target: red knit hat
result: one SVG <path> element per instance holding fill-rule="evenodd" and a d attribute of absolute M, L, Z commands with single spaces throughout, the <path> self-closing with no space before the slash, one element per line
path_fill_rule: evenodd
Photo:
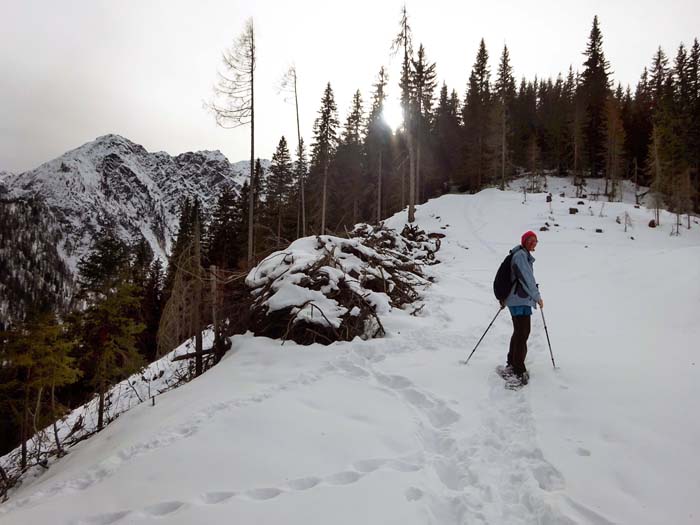
<path fill-rule="evenodd" d="M 521 245 L 524 246 L 528 238 L 532 237 L 536 237 L 534 238 L 537 239 L 537 235 L 532 231 L 527 231 L 522 235 L 521 240 Z"/>

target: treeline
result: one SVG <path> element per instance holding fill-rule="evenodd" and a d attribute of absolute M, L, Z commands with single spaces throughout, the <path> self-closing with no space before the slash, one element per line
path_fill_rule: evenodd
<path fill-rule="evenodd" d="M 672 62 L 659 47 L 634 89 L 613 84 L 611 68 L 603 50 L 603 38 L 596 16 L 593 23 L 580 72 L 571 67 L 566 74 L 553 78 L 516 81 L 507 46 L 501 50 L 496 70 L 492 75 L 486 43 L 481 40 L 463 97 L 443 83 L 438 89 L 436 64 L 430 61 L 422 43 L 414 54 L 405 10 L 396 44 L 404 60 L 398 84 L 405 124 L 394 134 L 384 121 L 383 112 L 389 85 L 385 69 L 379 71 L 366 112 L 361 93 L 357 91 L 350 102 L 345 121 L 341 124 L 331 84 L 326 86 L 314 126 L 308 171 L 298 168 L 305 165 L 304 152 L 296 151 L 296 164 L 291 161 L 286 138 L 281 139 L 274 156 L 270 177 L 277 182 L 267 198 L 279 204 L 273 213 L 257 222 L 289 239 L 299 231 L 301 176 L 308 194 L 306 215 L 308 231 L 341 233 L 359 221 L 375 221 L 446 191 L 478 191 L 488 185 L 504 186 L 511 177 L 522 173 L 572 175 L 583 192 L 586 177 L 605 179 L 604 194 L 610 200 L 621 199 L 620 180 L 627 179 L 652 188 L 656 203 L 680 214 L 700 210 L 700 45 L 696 38 L 689 50 L 681 43 Z"/>

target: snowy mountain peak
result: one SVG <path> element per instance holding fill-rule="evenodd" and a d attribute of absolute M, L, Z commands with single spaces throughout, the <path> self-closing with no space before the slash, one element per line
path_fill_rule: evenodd
<path fill-rule="evenodd" d="M 108 134 L 98 138 L 24 173 L 5 176 L 5 183 L 11 197 L 30 196 L 41 196 L 66 230 L 66 252 L 72 266 L 88 249 L 94 235 L 103 225 L 110 224 L 125 238 L 144 237 L 150 244 L 155 253 L 165 254 L 176 227 L 179 204 L 184 197 L 197 198 L 207 207 L 212 204 L 223 185 L 229 185 L 236 189 L 241 187 L 244 169 L 230 163 L 220 151 L 185 152 L 174 157 L 165 152 L 148 152 L 144 147 L 116 134 Z"/>

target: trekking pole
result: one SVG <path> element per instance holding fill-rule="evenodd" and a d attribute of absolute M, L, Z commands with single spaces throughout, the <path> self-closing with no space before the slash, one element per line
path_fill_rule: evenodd
<path fill-rule="evenodd" d="M 540 308 L 541 313 L 548 343 L 551 358 L 553 366 L 556 370 L 556 366 L 554 360 L 550 341 L 547 328 L 546 322 L 544 316 L 543 310 L 544 309 Z"/>
<path fill-rule="evenodd" d="M 500 313 L 504 308 L 501 307 L 496 314 L 484 333 L 481 337 L 472 351 L 468 357 L 465 361 L 461 361 L 461 363 L 465 365 L 467 364 L 486 334 L 493 324 Z"/>

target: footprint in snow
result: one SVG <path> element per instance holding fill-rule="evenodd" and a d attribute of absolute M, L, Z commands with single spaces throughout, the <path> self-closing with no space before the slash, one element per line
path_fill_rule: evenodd
<path fill-rule="evenodd" d="M 218 504 L 226 501 L 237 495 L 236 492 L 209 492 L 202 495 L 201 499 L 204 504 Z"/>
<path fill-rule="evenodd" d="M 288 484 L 289 487 L 294 490 L 307 490 L 312 488 L 318 485 L 322 480 L 317 477 L 307 477 L 289 481 Z"/>
<path fill-rule="evenodd" d="M 118 512 L 108 513 L 96 515 L 88 518 L 75 521 L 76 525 L 110 525 L 116 523 L 124 518 L 132 512 L 130 511 L 122 511 Z"/>
<path fill-rule="evenodd" d="M 423 469 L 420 465 L 399 460 L 393 460 L 389 462 L 389 467 L 397 471 L 402 472 L 413 472 Z"/>
<path fill-rule="evenodd" d="M 354 463 L 353 467 L 359 471 L 364 473 L 368 473 L 373 472 L 388 462 L 384 459 L 369 459 L 367 460 L 361 460 Z"/>
<path fill-rule="evenodd" d="M 441 406 L 431 411 L 428 414 L 430 421 L 436 428 L 444 428 L 449 426 L 458 421 L 460 418 L 459 414 L 455 411 L 445 406 Z"/>
<path fill-rule="evenodd" d="M 276 488 L 260 488 L 256 489 L 253 489 L 246 492 L 245 495 L 254 500 L 268 500 L 276 497 L 283 493 L 281 490 Z"/>
<path fill-rule="evenodd" d="M 377 374 L 377 379 L 381 384 L 390 388 L 397 389 L 404 389 L 409 387 L 413 384 L 406 378 L 401 376 L 393 375 L 385 375 Z"/>
<path fill-rule="evenodd" d="M 419 489 L 415 487 L 409 487 L 405 492 L 405 496 L 408 501 L 416 501 L 422 498 L 424 493 Z"/>
<path fill-rule="evenodd" d="M 170 502 L 164 502 L 153 505 L 145 508 L 143 511 L 145 514 L 156 517 L 165 516 L 174 513 L 185 505 L 185 502 L 175 501 Z"/>
<path fill-rule="evenodd" d="M 334 485 L 346 485 L 357 481 L 363 476 L 359 473 L 354 471 L 347 471 L 343 472 L 337 473 L 326 478 L 327 483 Z"/>
<path fill-rule="evenodd" d="M 580 456 L 586 457 L 591 456 L 591 451 L 587 449 L 580 447 L 578 449 L 577 447 L 576 453 Z"/>

